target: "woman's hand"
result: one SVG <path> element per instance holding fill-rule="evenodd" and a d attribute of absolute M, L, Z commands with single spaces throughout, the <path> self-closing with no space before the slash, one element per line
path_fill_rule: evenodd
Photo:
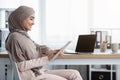
<path fill-rule="evenodd" d="M 50 52 L 50 56 L 49 54 L 48 58 L 50 61 L 54 56 L 54 55 L 58 53 L 59 49 L 57 50 L 53 50 L 51 54 Z M 63 56 L 64 54 L 63 50 L 60 54 L 60 56 Z"/>

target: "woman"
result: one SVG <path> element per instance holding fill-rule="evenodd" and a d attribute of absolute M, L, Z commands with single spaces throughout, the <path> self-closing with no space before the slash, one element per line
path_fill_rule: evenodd
<path fill-rule="evenodd" d="M 32 26 L 33 24 L 34 26 L 34 21 L 35 17 L 34 13 L 35 13 L 33 9 L 30 7 L 24 6 L 20 6 L 14 11 L 13 11 L 9 17 L 8 21 L 9 23 L 9 30 L 10 32 L 6 40 L 6 49 L 11 53 L 12 53 L 13 58 L 17 63 L 22 80 L 82 80 L 82 79 L 78 71 L 74 70 L 69 70 L 71 69 L 65 70 L 66 69 L 60 70 L 46 70 L 42 69 L 43 66 L 47 64 L 52 57 L 59 51 L 57 50 L 50 50 L 48 47 L 41 45 L 36 44 L 35 42 L 31 40 L 27 32 L 27 31 L 31 30 Z"/>

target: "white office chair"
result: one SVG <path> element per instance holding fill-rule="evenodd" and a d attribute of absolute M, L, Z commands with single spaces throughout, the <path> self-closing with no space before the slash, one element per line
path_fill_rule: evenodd
<path fill-rule="evenodd" d="M 17 75 L 19 80 L 22 80 L 20 76 L 20 75 L 17 64 L 13 59 L 11 54 L 8 50 L 7 52 L 9 56 L 10 61 L 12 66 L 12 80 L 14 80 L 14 74 Z M 17 72 L 17 73 L 16 74 L 16 72 Z"/>

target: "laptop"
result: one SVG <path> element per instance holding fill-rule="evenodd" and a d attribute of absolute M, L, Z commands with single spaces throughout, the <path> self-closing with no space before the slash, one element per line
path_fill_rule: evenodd
<path fill-rule="evenodd" d="M 89 34 L 87 35 L 80 35 L 79 34 L 77 43 L 76 47 L 75 52 L 79 54 L 84 53 L 82 54 L 87 53 L 93 53 L 94 51 L 96 39 L 96 35 L 94 34 Z"/>
<path fill-rule="evenodd" d="M 68 41 L 56 54 L 57 55 L 53 55 L 55 56 L 49 61 L 55 61 L 53 60 L 57 59 L 60 54 L 71 42 L 72 41 Z"/>

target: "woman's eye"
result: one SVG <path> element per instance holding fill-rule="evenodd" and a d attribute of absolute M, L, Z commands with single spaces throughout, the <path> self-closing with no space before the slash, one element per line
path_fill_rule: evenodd
<path fill-rule="evenodd" d="M 30 18 L 30 20 L 33 20 L 33 18 Z"/>

